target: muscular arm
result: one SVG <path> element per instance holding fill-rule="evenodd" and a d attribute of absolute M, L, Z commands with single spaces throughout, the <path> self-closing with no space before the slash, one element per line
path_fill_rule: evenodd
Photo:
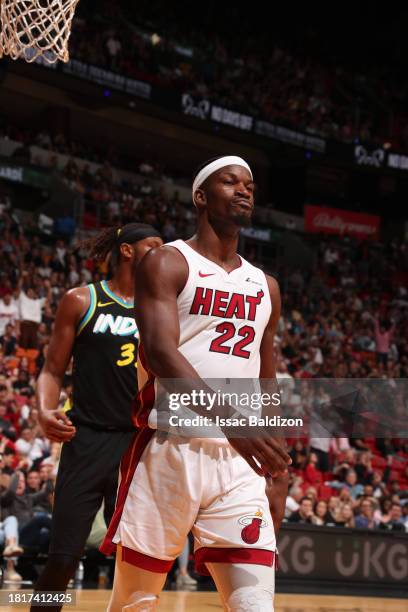
<path fill-rule="evenodd" d="M 70 440 L 75 433 L 75 429 L 66 414 L 62 411 L 58 410 L 58 406 L 63 378 L 71 357 L 78 324 L 81 318 L 85 313 L 89 305 L 89 290 L 85 288 L 76 288 L 67 292 L 62 299 L 58 309 L 54 326 L 45 362 L 37 382 L 36 389 L 40 423 L 49 439 L 58 442 Z"/>
<path fill-rule="evenodd" d="M 274 339 L 281 312 L 281 301 L 278 283 L 271 277 L 267 276 L 267 280 L 271 298 L 272 306 L 272 312 L 262 340 L 260 352 L 261 356 L 261 368 L 260 375 L 261 379 L 273 380 L 272 385 L 268 382 L 267 387 L 271 386 L 277 389 L 276 374 L 274 343 Z M 266 476 L 266 492 L 268 499 L 276 535 L 279 530 L 284 516 L 289 477 L 288 473 Z M 286 448 L 286 443 L 284 438 L 279 437 L 275 438 Z"/>
<path fill-rule="evenodd" d="M 164 378 L 181 378 L 200 379 L 196 371 L 178 349 L 180 332 L 177 304 L 177 297 L 185 285 L 188 275 L 188 267 L 183 257 L 172 247 L 160 247 L 147 253 L 136 269 L 137 281 L 135 289 L 135 316 L 142 341 L 143 350 L 149 370 L 157 377 Z"/>
<path fill-rule="evenodd" d="M 183 256 L 175 248 L 165 246 L 150 251 L 143 259 L 137 268 L 137 282 L 135 290 L 135 316 L 140 333 L 143 350 L 147 365 L 154 375 L 161 378 L 164 385 L 166 385 L 166 379 L 183 379 L 184 387 L 182 392 L 190 392 L 193 388 L 211 391 L 188 361 L 179 350 L 180 331 L 177 302 L 177 297 L 184 287 L 188 277 L 188 266 Z M 263 475 L 265 471 L 257 466 L 255 459 L 272 472 L 285 470 L 290 458 L 277 442 L 272 440 L 245 438 L 233 438 L 227 435 L 232 446 L 245 458 L 248 463 L 258 474 Z M 191 407 L 195 412 L 207 416 L 205 408 Z"/>

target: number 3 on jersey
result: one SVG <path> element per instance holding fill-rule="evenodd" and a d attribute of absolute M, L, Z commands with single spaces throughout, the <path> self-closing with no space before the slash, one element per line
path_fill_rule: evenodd
<path fill-rule="evenodd" d="M 231 354 L 235 356 L 247 359 L 251 356 L 249 350 L 244 350 L 245 347 L 253 342 L 255 337 L 255 331 L 253 327 L 246 325 L 237 330 L 234 324 L 230 322 L 222 322 L 216 327 L 215 331 L 222 334 L 211 342 L 209 351 L 227 354 Z M 242 339 L 235 342 L 234 346 L 225 346 L 225 342 L 231 340 L 236 334 L 242 337 Z"/>
<path fill-rule="evenodd" d="M 126 366 L 134 362 L 136 368 L 137 366 L 137 362 L 135 353 L 136 347 L 134 343 L 127 343 L 120 346 L 121 352 L 120 357 L 122 358 L 117 360 L 116 364 L 121 367 Z"/>

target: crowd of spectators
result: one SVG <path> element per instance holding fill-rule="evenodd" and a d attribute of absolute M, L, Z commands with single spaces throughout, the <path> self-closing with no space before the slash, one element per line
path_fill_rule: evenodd
<path fill-rule="evenodd" d="M 56 220 L 52 234 L 42 234 L 35 222 L 23 224 L 7 198 L 0 197 L 0 500 L 1 516 L 0 541 L 4 542 L 8 579 L 19 580 L 14 561 L 23 550 L 46 551 L 50 524 L 53 485 L 58 465 L 59 446 L 46 440 L 39 428 L 35 394 L 35 379 L 44 361 L 58 303 L 67 288 L 100 280 L 107 272 L 106 265 L 94 265 L 78 239 L 74 221 L 68 213 Z M 319 378 L 406 378 L 408 374 L 408 299 L 406 287 L 407 261 L 406 244 L 359 243 L 344 237 L 329 239 L 304 239 L 315 253 L 315 267 L 311 270 L 267 269 L 277 274 L 283 292 L 283 315 L 279 323 L 276 341 L 278 377 L 296 380 Z M 408 444 L 391 435 L 384 439 L 314 438 L 288 440 L 293 461 L 290 494 L 287 502 L 286 521 L 319 525 L 408 530 Z M 117 185 L 112 178 L 112 167 L 107 161 L 94 173 L 70 158 L 61 174 L 71 188 L 81 193 L 87 202 L 103 204 L 100 223 L 120 225 L 136 220 L 152 224 L 161 229 L 165 241 L 192 235 L 195 215 L 174 196 L 168 198 L 158 184 L 158 174 L 151 163 L 144 162 L 137 168 L 142 181 Z M 61 406 L 70 394 L 71 377 L 68 370 L 61 399 Z M 406 397 L 402 395 L 400 410 L 407 417 Z M 250 251 L 246 256 L 257 264 Z M 299 409 L 293 397 L 294 412 Z"/>
<path fill-rule="evenodd" d="M 71 57 L 167 88 L 190 94 L 236 110 L 280 124 L 301 129 L 313 135 L 336 139 L 348 143 L 358 141 L 380 145 L 391 140 L 393 148 L 408 149 L 408 125 L 401 110 L 407 94 L 399 79 L 388 74 L 353 71 L 338 64 L 334 65 L 311 57 L 303 50 L 302 54 L 286 49 L 271 37 L 246 37 L 237 44 L 218 31 L 216 22 L 209 38 L 195 22 L 188 28 L 182 23 L 164 21 L 163 10 L 157 10 L 155 20 L 149 10 L 144 14 L 142 5 L 134 12 L 114 2 L 104 2 L 98 8 L 98 15 L 86 13 L 87 7 L 80 7 L 74 20 L 70 46 Z M 229 15 L 231 26 L 233 31 L 233 16 Z M 385 107 L 391 110 L 388 114 L 384 112 Z"/>
<path fill-rule="evenodd" d="M 354 439 L 327 439 L 327 452 L 329 463 L 327 472 L 320 469 L 319 458 L 313 447 L 309 447 L 301 440 L 294 441 L 291 451 L 293 465 L 289 495 L 286 502 L 285 521 L 289 523 L 297 523 L 333 527 L 350 527 L 364 529 L 375 529 L 397 531 L 404 533 L 408 531 L 408 445 L 406 440 L 391 440 L 388 446 L 386 459 L 382 454 L 384 450 L 381 443 L 377 445 L 376 440 L 359 440 L 366 448 L 357 447 Z M 322 442 L 312 440 L 312 444 Z"/>
<path fill-rule="evenodd" d="M 386 243 L 357 241 L 348 237 L 330 240 L 319 237 L 306 238 L 315 249 L 315 264 L 313 270 L 306 272 L 300 269 L 290 270 L 283 266 L 277 273 L 284 291 L 283 301 L 285 309 L 285 316 L 280 323 L 278 336 L 281 354 L 290 374 L 303 377 L 331 377 L 378 378 L 384 376 L 392 378 L 406 378 L 408 374 L 408 251 L 406 243 L 395 240 Z"/>

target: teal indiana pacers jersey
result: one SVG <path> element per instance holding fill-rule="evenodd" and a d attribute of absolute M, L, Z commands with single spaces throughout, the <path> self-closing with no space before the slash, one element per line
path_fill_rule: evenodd
<path fill-rule="evenodd" d="M 90 307 L 79 324 L 73 351 L 73 386 L 72 407 L 68 414 L 74 424 L 81 424 L 103 430 L 132 430 L 131 414 L 132 404 L 137 392 L 137 361 L 138 333 L 133 314 L 133 305 L 125 302 L 111 291 L 105 281 L 89 286 L 90 296 Z"/>

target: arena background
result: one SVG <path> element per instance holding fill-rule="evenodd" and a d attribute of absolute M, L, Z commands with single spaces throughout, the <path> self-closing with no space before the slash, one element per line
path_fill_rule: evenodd
<path fill-rule="evenodd" d="M 277 336 L 278 372 L 281 378 L 339 377 L 405 379 L 408 373 L 408 259 L 407 240 L 408 150 L 407 11 L 384 6 L 367 11 L 354 6 L 352 11 L 305 7 L 275 7 L 268 19 L 260 2 L 230 6 L 209 1 L 199 6 L 181 0 L 173 7 L 159 0 L 135 3 L 80 0 L 73 25 L 69 64 L 0 60 L 0 396 L 2 519 L 5 515 L 14 472 L 22 470 L 27 481 L 22 497 L 46 487 L 43 502 L 17 517 L 25 525 L 39 512 L 52 513 L 52 486 L 58 467 L 59 446 L 46 441 L 38 427 L 34 381 L 44 359 L 58 302 L 67 288 L 102 278 L 107 269 L 91 264 L 80 242 L 106 225 L 142 221 L 161 229 L 165 241 L 189 237 L 195 229 L 191 202 L 191 174 L 197 164 L 214 155 L 236 153 L 250 162 L 257 180 L 257 204 L 252 228 L 242 231 L 240 253 L 279 280 L 284 310 Z M 373 595 L 406 598 L 408 578 L 408 436 L 406 426 L 400 437 L 334 439 L 322 445 L 317 439 L 289 440 L 293 462 L 290 496 L 280 538 L 281 568 L 277 578 L 277 592 Z M 96 551 L 104 530 L 97 522 L 75 582 L 76 588 L 110 588 L 113 562 Z M 34 580 L 46 557 L 47 533 L 44 529 L 35 534 L 14 568 L 27 586 Z M 41 320 L 35 328 L 35 339 L 21 336 L 28 320 L 22 318 L 21 297 L 41 303 Z M 303 599 L 278 601 L 278 610 L 318 609 L 318 605 L 302 603 Z M 328 455 L 330 469 L 323 471 L 312 448 Z M 312 513 L 297 510 L 303 496 L 312 500 Z M 70 372 L 66 373 L 62 406 L 70 394 Z M 198 577 L 198 590 L 212 590 L 212 582 Z M 408 394 L 402 396 L 403 417 L 407 423 Z M 167 587 L 177 586 L 171 573 Z M 294 411 L 302 413 L 293 397 Z"/>

